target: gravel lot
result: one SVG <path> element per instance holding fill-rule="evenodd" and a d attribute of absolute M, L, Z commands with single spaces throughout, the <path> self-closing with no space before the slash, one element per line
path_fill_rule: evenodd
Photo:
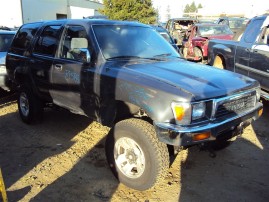
<path fill-rule="evenodd" d="M 268 129 L 269 113 L 269 104 L 264 102 L 264 114 L 260 119 L 246 129 L 242 137 L 238 137 L 236 141 L 226 149 L 216 152 L 214 159 L 209 151 L 201 150 L 197 147 L 190 148 L 179 153 L 172 164 L 167 177 L 161 184 L 148 191 L 141 192 L 130 189 L 119 183 L 112 174 L 106 162 L 104 147 L 104 140 L 109 129 L 82 116 L 72 114 L 64 110 L 56 110 L 46 109 L 43 122 L 35 125 L 27 125 L 22 122 L 17 111 L 17 106 L 14 96 L 2 93 L 0 100 L 0 163 L 7 190 L 9 201 L 36 201 L 40 202 L 57 201 L 179 201 L 185 202 L 194 201 L 246 201 L 265 202 L 269 201 L 269 137 Z"/>

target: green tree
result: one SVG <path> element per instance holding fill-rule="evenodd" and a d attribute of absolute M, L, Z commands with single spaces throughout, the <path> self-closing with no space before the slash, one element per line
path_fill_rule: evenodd
<path fill-rule="evenodd" d="M 99 10 L 99 12 L 106 16 L 110 19 L 115 20 L 121 20 L 138 21 L 147 24 L 154 24 L 156 23 L 157 15 L 157 11 L 153 8 L 151 0 L 103 0 L 104 8 Z"/>
<path fill-rule="evenodd" d="M 202 6 L 200 3 L 198 7 L 194 4 L 196 3 L 193 1 L 190 6 L 188 3 L 185 7 L 184 12 L 184 13 L 197 12 L 197 9 L 200 8 L 202 8 Z"/>
<path fill-rule="evenodd" d="M 184 13 L 188 13 L 191 12 L 190 9 L 190 7 L 188 3 L 185 7 L 184 12 Z"/>
<path fill-rule="evenodd" d="M 200 4 L 202 3 L 200 3 L 197 8 L 199 9 L 204 7 Z"/>
<path fill-rule="evenodd" d="M 192 2 L 191 6 L 190 4 L 190 12 L 196 12 L 197 10 L 197 6 L 196 8 L 195 2 Z"/>

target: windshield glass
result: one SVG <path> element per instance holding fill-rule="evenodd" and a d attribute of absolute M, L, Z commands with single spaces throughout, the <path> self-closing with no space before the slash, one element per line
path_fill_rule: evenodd
<path fill-rule="evenodd" d="M 235 28 L 239 28 L 242 27 L 243 23 L 244 23 L 244 19 L 229 19 L 229 27 L 233 29 Z"/>
<path fill-rule="evenodd" d="M 178 53 L 175 50 L 163 37 L 151 28 L 135 26 L 119 25 L 95 25 L 93 27 L 95 34 L 103 55 L 106 59 L 119 58 L 126 58 L 130 57 L 139 58 L 145 58 L 168 57 L 179 57 Z"/>
<path fill-rule="evenodd" d="M 216 25 L 212 26 L 199 26 L 198 30 L 198 34 L 201 36 L 216 35 L 222 35 L 233 34 L 233 33 L 227 25 L 221 25 L 217 26 Z"/>
<path fill-rule="evenodd" d="M 0 35 L 0 52 L 7 52 L 8 48 L 9 48 L 11 43 L 14 36 L 15 35 L 9 34 L 4 34 Z"/>

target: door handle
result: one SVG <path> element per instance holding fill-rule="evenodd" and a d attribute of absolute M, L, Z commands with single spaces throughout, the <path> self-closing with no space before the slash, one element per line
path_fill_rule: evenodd
<path fill-rule="evenodd" d="M 56 64 L 55 67 L 56 70 L 61 71 L 62 69 L 62 65 L 60 64 Z"/>

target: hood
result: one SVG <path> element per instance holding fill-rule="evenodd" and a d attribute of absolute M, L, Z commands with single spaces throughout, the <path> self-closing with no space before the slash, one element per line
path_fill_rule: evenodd
<path fill-rule="evenodd" d="M 238 91 L 252 87 L 258 84 L 252 79 L 239 74 L 209 66 L 186 61 L 181 59 L 177 60 L 151 63 L 135 64 L 131 64 L 125 65 L 125 70 L 130 71 L 137 76 L 141 75 L 144 78 L 148 78 L 150 77 L 157 82 L 157 85 L 165 85 L 165 89 L 169 92 L 169 88 L 175 88 L 186 91 L 191 94 L 195 100 L 199 100 L 212 98 L 219 97 L 231 94 Z"/>
<path fill-rule="evenodd" d="M 230 35 L 218 35 L 206 36 L 206 38 L 210 39 L 208 40 L 213 39 L 222 39 L 231 40 L 233 38 L 233 34 L 228 34 Z"/>
<path fill-rule="evenodd" d="M 0 63 L 1 65 L 6 63 L 5 62 L 7 52 L 0 52 Z"/>

